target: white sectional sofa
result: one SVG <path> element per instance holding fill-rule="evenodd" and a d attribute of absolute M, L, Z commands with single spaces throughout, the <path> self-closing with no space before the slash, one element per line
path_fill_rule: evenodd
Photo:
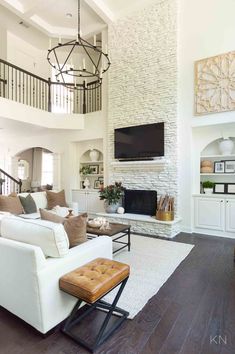
<path fill-rule="evenodd" d="M 42 333 L 46 333 L 66 318 L 70 313 L 76 301 L 75 298 L 63 292 L 59 288 L 59 278 L 68 272 L 96 258 L 101 257 L 112 259 L 112 242 L 111 238 L 104 236 L 90 240 L 73 248 L 64 251 L 62 256 L 55 258 L 45 256 L 45 248 L 37 246 L 38 238 L 38 233 L 35 237 L 35 220 L 30 230 L 30 221 L 14 217 L 5 216 L 1 216 L 0 229 L 0 305 L 19 317 Z M 24 242 L 24 233 L 29 235 L 31 229 L 32 238 L 35 238 L 35 244 L 29 244 Z M 20 242 L 10 238 L 19 234 Z M 63 228 L 59 223 L 54 229 Z M 59 229 L 61 238 L 63 234 L 63 230 Z M 62 245 L 66 245 L 66 235 Z M 45 207 L 41 202 L 40 207 Z M 47 222 L 50 228 L 51 222 Z M 53 233 L 49 235 L 53 239 Z M 38 223 L 40 228 L 41 219 Z M 43 223 L 42 228 L 46 226 Z"/>

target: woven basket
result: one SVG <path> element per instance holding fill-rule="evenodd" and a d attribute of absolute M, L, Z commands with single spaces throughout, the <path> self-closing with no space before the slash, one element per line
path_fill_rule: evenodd
<path fill-rule="evenodd" d="M 156 214 L 156 219 L 162 221 L 173 221 L 174 219 L 174 211 L 157 211 Z"/>

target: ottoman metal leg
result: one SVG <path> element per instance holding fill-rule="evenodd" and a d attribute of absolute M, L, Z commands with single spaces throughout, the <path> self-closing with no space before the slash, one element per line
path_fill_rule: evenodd
<path fill-rule="evenodd" d="M 108 303 L 100 299 L 93 304 L 88 304 L 89 308 L 81 315 L 77 317 L 77 312 L 83 300 L 79 299 L 67 320 L 63 328 L 62 327 L 62 332 L 66 334 L 74 340 L 79 344 L 80 344 L 92 352 L 94 351 L 122 324 L 129 314 L 128 312 L 116 306 L 128 279 L 128 277 L 116 286 L 120 285 L 120 287 L 115 298 L 111 304 Z M 108 311 L 100 329 L 95 339 L 93 344 L 91 345 L 78 336 L 72 333 L 71 329 L 95 309 L 103 309 Z M 121 315 L 117 320 L 113 326 L 106 332 L 105 331 L 114 312 Z"/>

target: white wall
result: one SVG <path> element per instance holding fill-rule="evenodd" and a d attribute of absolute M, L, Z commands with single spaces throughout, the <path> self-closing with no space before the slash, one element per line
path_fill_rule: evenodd
<path fill-rule="evenodd" d="M 0 59 L 6 60 L 7 58 L 7 33 L 6 29 L 2 26 L 0 26 Z"/>
<path fill-rule="evenodd" d="M 191 231 L 191 208 L 193 156 L 191 120 L 194 116 L 194 62 L 200 59 L 235 50 L 235 23 L 234 18 L 235 8 L 235 4 L 234 0 L 228 0 L 224 1 L 220 0 L 180 0 L 179 35 L 179 107 L 180 131 L 180 213 L 183 218 L 184 231 Z M 216 116 L 220 117 L 222 122 L 229 113 L 210 114 L 211 119 Z M 199 116 L 197 120 L 203 120 L 203 116 Z M 195 135 L 200 139 L 201 133 Z M 206 128 L 209 133 L 212 128 Z M 234 113 L 234 122 L 235 120 L 235 111 Z M 204 132 L 202 127 L 202 135 Z"/>
<path fill-rule="evenodd" d="M 49 65 L 46 59 L 47 53 L 47 47 L 45 47 L 45 50 L 38 49 L 37 47 L 30 44 L 24 40 L 10 32 L 7 32 L 7 61 L 28 71 L 45 79 L 48 79 L 51 75 L 51 70 Z"/>

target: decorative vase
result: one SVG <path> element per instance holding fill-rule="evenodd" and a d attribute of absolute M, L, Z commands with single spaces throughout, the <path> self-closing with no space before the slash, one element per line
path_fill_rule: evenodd
<path fill-rule="evenodd" d="M 109 204 L 107 200 L 105 200 L 104 203 L 104 208 L 107 214 L 108 213 L 116 213 L 118 208 L 120 207 L 120 204 L 118 203 L 113 204 Z"/>
<path fill-rule="evenodd" d="M 94 149 L 92 149 L 91 151 L 90 149 L 89 157 L 90 155 L 90 160 L 93 162 L 98 161 L 99 157 L 99 151 L 98 151 Z"/>
<path fill-rule="evenodd" d="M 204 188 L 204 193 L 207 194 L 212 194 L 213 192 L 213 188 Z"/>
<path fill-rule="evenodd" d="M 224 155 L 231 155 L 234 147 L 234 143 L 231 139 L 227 138 L 228 139 L 224 139 L 219 142 L 219 149 L 221 154 Z"/>
<path fill-rule="evenodd" d="M 86 177 L 83 183 L 83 184 L 85 187 L 85 189 L 89 189 L 90 183 L 89 179 Z"/>

